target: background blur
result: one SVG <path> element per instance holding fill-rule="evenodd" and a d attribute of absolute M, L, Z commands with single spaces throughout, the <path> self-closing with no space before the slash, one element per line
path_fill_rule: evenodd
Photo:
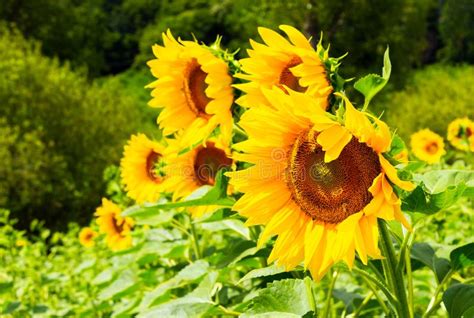
<path fill-rule="evenodd" d="M 152 80 L 144 62 L 152 58 L 151 44 L 161 43 L 161 33 L 168 28 L 184 39 L 192 39 L 192 34 L 201 41 L 211 44 L 219 34 L 223 36 L 223 45 L 231 51 L 241 48 L 237 56 L 244 57 L 249 37 L 258 40 L 257 27 L 264 26 L 276 29 L 279 24 L 291 24 L 317 40 L 323 31 L 325 43 L 331 43 L 331 56 L 339 56 L 351 52 L 343 61 L 343 77 L 357 77 L 368 72 L 381 72 L 383 50 L 389 45 L 393 68 L 389 89 L 376 98 L 374 112 L 382 115 L 406 140 L 413 131 L 427 127 L 443 135 L 450 120 L 467 115 L 474 118 L 474 0 L 348 0 L 344 1 L 322 0 L 269 1 L 231 0 L 2 0 L 0 8 L 0 206 L 11 210 L 14 217 L 20 219 L 20 226 L 27 226 L 33 218 L 44 220 L 47 226 L 57 229 L 65 228 L 70 220 L 86 224 L 106 191 L 105 182 L 116 178 L 123 145 L 131 133 L 144 132 L 152 136 L 161 135 L 155 123 L 156 111 L 146 106 L 149 92 L 143 87 Z"/>

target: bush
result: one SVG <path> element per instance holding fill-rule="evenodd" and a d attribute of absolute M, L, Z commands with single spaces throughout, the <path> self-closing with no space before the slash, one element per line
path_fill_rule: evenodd
<path fill-rule="evenodd" d="M 407 141 L 412 133 L 423 128 L 429 128 L 442 136 L 446 135 L 447 124 L 455 118 L 467 116 L 474 119 L 474 110 L 472 100 L 474 93 L 474 67 L 470 66 L 454 67 L 456 66 L 434 65 L 416 72 L 409 80 L 404 90 L 387 94 L 378 104 L 379 108 L 386 110 L 384 117 L 392 126 L 397 128 L 400 135 Z"/>
<path fill-rule="evenodd" d="M 34 211 L 51 225 L 62 224 L 69 219 L 84 221 L 98 202 L 104 186 L 99 177 L 107 165 L 118 162 L 124 141 L 141 126 L 142 118 L 139 106 L 134 98 L 123 92 L 123 85 L 117 81 L 107 81 L 101 84 L 90 84 L 85 76 L 72 72 L 67 65 L 61 66 L 58 61 L 41 56 L 39 47 L 29 43 L 17 33 L 1 28 L 0 35 L 0 117 L 7 118 L 2 120 L 0 127 L 3 131 L 0 152 L 6 160 L 2 162 L 2 173 L 8 176 L 2 179 L 2 204 L 12 209 L 12 213 L 25 213 Z"/>

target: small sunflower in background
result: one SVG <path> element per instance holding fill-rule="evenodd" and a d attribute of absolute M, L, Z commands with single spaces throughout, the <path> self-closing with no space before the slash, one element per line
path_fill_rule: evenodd
<path fill-rule="evenodd" d="M 411 140 L 410 140 L 412 152 L 418 159 L 426 162 L 432 164 L 440 162 L 441 158 L 446 152 L 444 148 L 444 143 L 443 138 L 439 135 L 428 129 L 423 129 L 411 135 Z"/>
<path fill-rule="evenodd" d="M 96 231 L 95 231 L 89 227 L 86 227 L 82 228 L 79 234 L 79 238 L 80 244 L 84 246 L 85 247 L 91 247 L 95 245 L 95 241 L 94 240 L 97 236 L 98 235 Z"/>
<path fill-rule="evenodd" d="M 115 251 L 124 249 L 130 247 L 132 243 L 131 233 L 134 223 L 132 219 L 128 217 L 124 217 L 120 216 L 121 208 L 110 200 L 103 198 L 101 206 L 97 208 L 95 214 L 97 218 L 96 222 L 99 226 L 99 231 L 106 235 L 106 241 L 109 248 Z"/>
<path fill-rule="evenodd" d="M 121 171 L 122 181 L 127 191 L 128 196 L 140 204 L 146 202 L 154 202 L 159 198 L 161 191 L 161 186 L 165 177 L 162 171 L 163 161 L 164 146 L 157 142 L 149 139 L 143 134 L 132 135 L 124 150 L 124 154 L 121 163 Z"/>
<path fill-rule="evenodd" d="M 230 141 L 232 133 L 233 120 L 231 112 L 231 108 L 233 101 L 232 77 L 229 73 L 229 67 L 224 61 L 214 55 L 209 48 L 191 41 L 176 40 L 169 30 L 163 36 L 163 46 L 153 45 L 153 52 L 156 58 L 148 62 L 152 75 L 158 79 L 146 87 L 152 88 L 150 106 L 163 108 L 157 120 L 165 136 L 179 131 L 184 130 L 181 140 L 183 148 L 191 146 L 208 137 L 215 128 L 219 126 L 221 133 L 226 140 Z"/>
<path fill-rule="evenodd" d="M 275 31 L 262 27 L 257 29 L 265 44 L 260 43 L 250 40 L 251 47 L 248 51 L 249 58 L 240 59 L 242 73 L 235 76 L 250 82 L 234 86 L 246 93 L 235 102 L 247 108 L 263 105 L 268 105 L 261 89 L 276 86 L 286 92 L 288 88 L 295 91 L 304 92 L 318 100 L 321 108 L 326 109 L 329 104 L 328 98 L 333 89 L 329 80 L 327 71 L 323 60 L 328 58 L 326 50 L 325 52 L 319 44 L 317 52 L 312 46 L 309 40 L 295 28 L 287 25 L 281 25 L 280 29 L 284 31 L 288 37 L 289 41 Z"/>
<path fill-rule="evenodd" d="M 402 163 L 408 163 L 409 159 L 409 154 L 407 149 L 403 149 L 403 150 L 399 152 L 399 153 L 394 156 L 394 159 Z"/>
<path fill-rule="evenodd" d="M 450 143 L 456 148 L 463 151 L 474 151 L 474 122 L 465 116 L 464 118 L 459 118 L 453 121 L 449 124 L 448 129 L 447 138 Z"/>
<path fill-rule="evenodd" d="M 170 141 L 169 151 L 166 158 L 169 163 L 164 169 L 167 176 L 164 186 L 165 190 L 173 193 L 172 200 L 175 201 L 188 196 L 201 187 L 206 186 L 214 186 L 216 179 L 217 172 L 223 168 L 232 168 L 234 165 L 231 155 L 230 149 L 224 141 L 220 138 L 211 138 L 204 144 L 200 144 L 195 148 L 183 154 L 179 154 L 179 140 Z M 197 207 L 188 208 L 193 217 L 199 217 L 216 209 L 214 206 L 195 206 Z"/>
<path fill-rule="evenodd" d="M 408 191 L 413 190 L 414 186 L 411 182 L 401 180 L 397 175 L 397 170 L 385 157 L 391 145 L 391 134 L 386 124 L 375 117 L 355 109 L 347 99 L 344 119 L 339 120 L 319 107 L 317 101 L 310 96 L 295 92 L 287 94 L 278 88 L 262 91 L 273 108 L 265 107 L 250 108 L 241 118 L 240 125 L 248 133 L 249 139 L 236 145 L 236 149 L 244 152 L 234 154 L 234 159 L 254 164 L 248 169 L 226 173 L 231 177 L 230 184 L 244 194 L 232 208 L 247 218 L 247 226 L 261 224 L 266 226 L 259 239 L 259 247 L 272 236 L 278 235 L 268 261 L 276 261 L 290 270 L 303 261 L 306 268 L 310 270 L 314 279 L 320 279 L 334 263 L 343 260 L 352 268 L 356 251 L 365 265 L 369 258 L 382 258 L 378 245 L 378 230 L 377 219 L 397 220 L 407 228 L 411 228 L 401 211 L 401 202 L 391 184 Z"/>

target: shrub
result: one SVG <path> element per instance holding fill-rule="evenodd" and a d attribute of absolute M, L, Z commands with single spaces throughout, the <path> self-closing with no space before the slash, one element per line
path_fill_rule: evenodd
<path fill-rule="evenodd" d="M 3 181 L 1 193 L 9 193 L 3 196 L 4 204 L 15 213 L 35 211 L 51 225 L 55 223 L 64 223 L 64 218 L 84 220 L 98 202 L 104 186 L 99 177 L 107 165 L 118 162 L 122 150 L 121 146 L 131 132 L 137 131 L 143 118 L 135 99 L 123 92 L 123 85 L 116 81 L 108 81 L 101 84 L 89 83 L 84 75 L 72 72 L 67 65 L 61 66 L 58 61 L 41 56 L 39 47 L 26 41 L 18 33 L 1 28 L 0 33 L 0 116 L 5 118 L 0 126 L 5 132 L 2 136 L 2 153 L 10 164 L 3 166 L 3 170 L 8 172 L 8 181 Z M 63 218 L 55 217 L 62 211 Z"/>
<path fill-rule="evenodd" d="M 447 124 L 455 118 L 467 116 L 474 118 L 474 109 L 472 101 L 474 94 L 474 67 L 470 66 L 454 67 L 456 66 L 434 65 L 415 72 L 408 82 L 404 90 L 387 94 L 379 101 L 378 106 L 386 110 L 384 116 L 390 125 L 397 128 L 400 135 L 407 141 L 412 133 L 423 128 L 429 128 L 442 136 L 446 135 Z"/>

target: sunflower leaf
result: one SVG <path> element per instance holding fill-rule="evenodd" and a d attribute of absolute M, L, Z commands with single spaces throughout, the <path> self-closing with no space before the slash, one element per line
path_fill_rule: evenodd
<path fill-rule="evenodd" d="M 354 83 L 354 88 L 365 96 L 365 100 L 363 108 L 365 109 L 369 104 L 372 98 L 382 90 L 387 83 L 390 77 L 391 71 L 391 62 L 389 56 L 389 49 L 388 46 L 384 54 L 384 64 L 382 70 L 382 76 L 375 74 L 370 74 L 363 77 Z"/>
<path fill-rule="evenodd" d="M 413 178 L 418 185 L 416 189 L 403 199 L 403 204 L 402 208 L 407 211 L 414 212 L 418 212 L 428 214 L 432 214 L 449 207 L 455 203 L 462 197 L 467 197 L 474 198 L 474 172 L 465 170 L 440 170 L 436 171 L 432 171 L 422 174 L 415 174 Z"/>
<path fill-rule="evenodd" d="M 204 206 L 210 205 L 214 206 L 231 207 L 235 202 L 234 198 L 227 197 L 227 193 L 228 177 L 224 176 L 225 169 L 220 169 L 216 176 L 216 181 L 214 187 L 205 186 L 198 189 L 190 195 L 185 200 L 178 202 L 173 202 L 150 204 L 144 207 L 139 207 L 135 206 L 127 209 L 122 212 L 122 216 L 136 216 L 141 215 L 146 216 L 150 216 L 150 214 L 158 213 L 158 210 L 164 210 L 183 207 Z"/>
<path fill-rule="evenodd" d="M 259 295 L 252 300 L 251 308 L 239 317 L 255 317 L 256 315 L 272 317 L 279 316 L 290 317 L 302 316 L 313 310 L 311 303 L 312 296 L 309 291 L 304 280 L 296 279 L 286 279 L 282 280 L 276 281 L 268 285 L 268 287 L 259 291 Z M 314 288 L 314 282 L 310 281 L 310 288 Z"/>
<path fill-rule="evenodd" d="M 462 284 L 456 284 L 449 287 L 444 293 L 442 299 L 448 313 L 450 318 L 471 317 L 474 315 L 474 285 Z"/>
<path fill-rule="evenodd" d="M 470 243 L 465 245 L 464 245 L 457 248 L 453 250 L 450 254 L 450 258 L 452 267 L 457 270 L 463 268 L 474 265 L 474 243 Z"/>

